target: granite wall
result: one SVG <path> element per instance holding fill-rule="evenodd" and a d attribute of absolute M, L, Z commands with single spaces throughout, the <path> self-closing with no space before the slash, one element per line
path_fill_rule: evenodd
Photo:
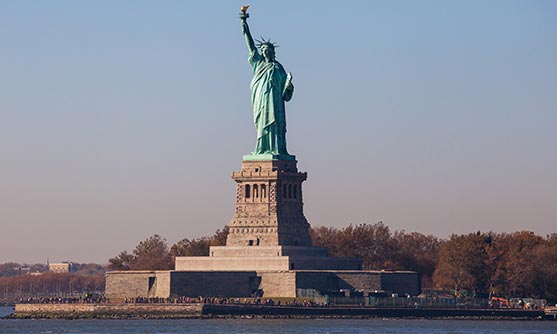
<path fill-rule="evenodd" d="M 109 272 L 106 277 L 106 294 L 108 298 L 162 297 L 177 296 L 184 296 L 195 297 L 202 296 L 235 297 L 250 297 L 254 291 L 259 289 L 263 291 L 265 297 L 297 297 L 297 289 L 314 289 L 324 294 L 342 289 L 367 293 L 379 290 L 401 294 L 419 295 L 420 291 L 419 276 L 414 272 L 360 271 L 356 270 L 340 271 L 305 271 L 283 270 L 281 271 L 131 271 Z"/>
<path fill-rule="evenodd" d="M 108 298 L 134 298 L 140 296 L 145 297 L 152 296 L 150 293 L 150 284 L 154 286 L 156 274 L 156 271 L 113 271 L 106 273 L 106 280 L 105 293 Z"/>
<path fill-rule="evenodd" d="M 259 285 L 259 278 L 256 272 L 245 272 L 239 271 L 233 272 L 213 271 L 183 272 L 174 271 L 170 273 L 170 295 L 177 296 L 188 296 L 192 297 L 203 296 L 234 297 L 250 297 L 254 291 L 256 291 Z"/>

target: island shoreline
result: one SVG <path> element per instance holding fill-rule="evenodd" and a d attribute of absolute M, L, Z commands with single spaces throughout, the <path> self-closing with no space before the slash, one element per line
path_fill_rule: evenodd
<path fill-rule="evenodd" d="M 7 319 L 201 319 L 230 318 L 251 319 L 271 318 L 306 319 L 310 318 L 347 319 L 396 318 L 411 319 L 440 319 L 463 320 L 554 320 L 554 316 L 546 315 L 543 310 L 504 309 L 468 309 L 446 308 L 387 308 L 365 307 L 303 307 L 260 305 L 226 305 L 197 303 L 181 304 L 107 304 L 16 304 L 14 313 L 5 317 Z"/>

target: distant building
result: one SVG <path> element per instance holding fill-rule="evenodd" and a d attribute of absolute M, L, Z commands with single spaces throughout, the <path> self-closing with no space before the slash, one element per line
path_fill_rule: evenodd
<path fill-rule="evenodd" d="M 50 272 L 59 273 L 66 273 L 75 271 L 75 269 L 72 263 L 70 262 L 64 262 L 60 263 L 49 263 L 48 266 Z"/>
<path fill-rule="evenodd" d="M 21 267 L 17 268 L 17 269 L 19 273 L 19 274 L 26 275 L 30 274 L 31 270 L 29 267 Z"/>

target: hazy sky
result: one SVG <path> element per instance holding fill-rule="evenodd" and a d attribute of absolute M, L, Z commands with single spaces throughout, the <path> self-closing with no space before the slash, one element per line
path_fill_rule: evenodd
<path fill-rule="evenodd" d="M 542 235 L 557 231 L 557 1 L 251 1 L 249 21 L 253 34 L 278 42 L 277 58 L 294 76 L 295 94 L 287 106 L 289 152 L 297 156 L 300 170 L 309 172 L 304 187 L 305 212 L 311 224 L 341 227 L 351 224 L 383 222 L 392 228 L 445 236 L 479 230 L 505 232 L 528 229 Z M 138 242 L 157 232 L 170 242 L 212 234 L 232 218 L 235 186 L 230 173 L 240 169 L 242 155 L 249 153 L 255 146 L 249 87 L 251 71 L 238 17 L 240 1 L 2 1 L 0 8 L 0 261 L 35 262 L 72 260 L 103 263 L 123 249 L 132 250 Z"/>

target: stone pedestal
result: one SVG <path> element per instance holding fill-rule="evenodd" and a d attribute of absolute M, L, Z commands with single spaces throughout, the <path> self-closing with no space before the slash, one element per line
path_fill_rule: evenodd
<path fill-rule="evenodd" d="M 242 161 L 242 171 L 232 173 L 232 177 L 236 183 L 235 213 L 229 225 L 229 233 L 226 246 L 311 246 L 311 240 L 309 234 L 309 225 L 303 213 L 302 182 L 306 180 L 307 173 L 298 172 L 295 160 Z"/>
<path fill-rule="evenodd" d="M 240 172 L 233 172 L 232 177 L 236 183 L 235 214 L 228 225 L 229 229 L 226 246 L 210 247 L 210 257 L 177 257 L 175 270 L 182 271 L 216 270 L 235 271 L 336 270 L 361 270 L 361 262 L 360 258 L 329 258 L 325 248 L 312 246 L 309 231 L 309 224 L 303 213 L 303 201 L 302 182 L 306 180 L 308 174 L 297 171 L 296 160 L 244 160 Z"/>

